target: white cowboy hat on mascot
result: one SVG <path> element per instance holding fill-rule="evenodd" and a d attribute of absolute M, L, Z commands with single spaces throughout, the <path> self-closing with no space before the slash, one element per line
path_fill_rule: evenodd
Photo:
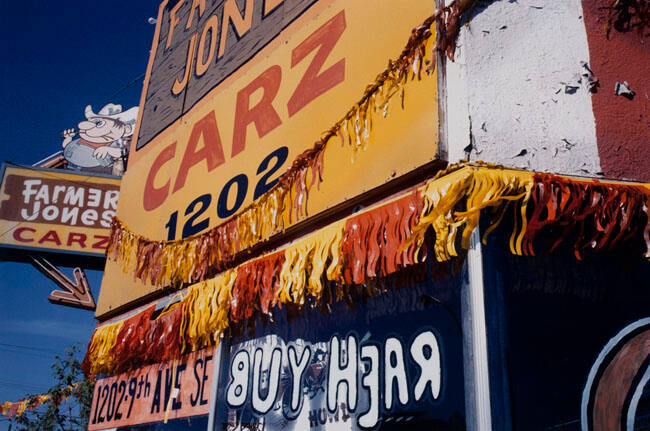
<path fill-rule="evenodd" d="M 118 104 L 108 103 L 97 113 L 94 112 L 91 105 L 87 105 L 84 112 L 86 118 L 89 120 L 93 118 L 109 118 L 118 120 L 125 124 L 131 125 L 135 124 L 138 112 L 138 107 L 135 106 L 125 111 L 122 111 L 122 106 Z"/>

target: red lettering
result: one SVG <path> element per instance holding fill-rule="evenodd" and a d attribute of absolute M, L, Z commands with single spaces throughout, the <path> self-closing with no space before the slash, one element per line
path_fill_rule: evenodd
<path fill-rule="evenodd" d="M 153 210 L 160 206 L 165 200 L 169 193 L 170 183 L 169 179 L 162 187 L 156 188 L 154 184 L 157 174 L 162 166 L 174 157 L 175 153 L 176 142 L 163 149 L 153 162 L 146 180 L 143 198 L 143 208 L 147 211 Z"/>
<path fill-rule="evenodd" d="M 94 235 L 94 238 L 98 240 L 92 244 L 92 248 L 94 249 L 98 249 L 105 250 L 108 244 L 109 236 L 98 235 Z"/>
<path fill-rule="evenodd" d="M 52 242 L 56 244 L 57 246 L 61 246 L 61 241 L 56 231 L 54 230 L 49 230 L 38 242 L 39 244 L 43 244 L 45 242 Z"/>
<path fill-rule="evenodd" d="M 207 172 L 209 172 L 225 162 L 224 154 L 214 111 L 211 112 L 194 124 L 187 146 L 185 150 L 174 187 L 174 192 L 180 190 L 185 184 L 189 169 L 203 160 L 207 162 Z M 203 136 L 203 147 L 197 151 L 197 145 L 201 136 Z"/>
<path fill-rule="evenodd" d="M 87 235 L 83 233 L 77 233 L 71 232 L 68 237 L 67 244 L 67 246 L 71 246 L 75 242 L 79 244 L 81 248 L 86 248 L 86 247 L 85 243 L 87 239 Z"/>
<path fill-rule="evenodd" d="M 298 64 L 310 53 L 316 49 L 318 50 L 312 61 L 287 104 L 289 116 L 293 116 L 313 100 L 344 80 L 345 68 L 345 58 L 341 59 L 325 71 L 319 72 L 338 41 L 341 37 L 346 26 L 344 11 L 341 11 L 312 34 L 292 51 L 292 68 Z"/>
<path fill-rule="evenodd" d="M 36 231 L 37 230 L 29 227 L 21 227 L 16 229 L 15 229 L 13 233 L 13 236 L 16 241 L 28 243 L 34 241 L 34 239 L 23 236 L 23 232 L 28 232 L 35 233 Z"/>
<path fill-rule="evenodd" d="M 277 127 L 281 124 L 281 120 L 278 114 L 271 104 L 278 92 L 281 82 L 282 74 L 280 66 L 274 65 L 265 71 L 247 86 L 238 92 L 235 111 L 232 151 L 231 158 L 242 152 L 245 148 L 247 128 L 250 123 L 254 123 L 259 137 L 261 138 Z M 262 98 L 258 104 L 252 107 L 249 106 L 250 100 L 250 96 L 259 89 L 263 89 L 263 93 Z"/>

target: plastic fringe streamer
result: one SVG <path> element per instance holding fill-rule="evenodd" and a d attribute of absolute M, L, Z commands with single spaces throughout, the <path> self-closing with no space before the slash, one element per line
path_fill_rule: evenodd
<path fill-rule="evenodd" d="M 471 234 L 478 224 L 481 210 L 490 207 L 499 207 L 509 201 L 520 201 L 520 214 L 522 218 L 522 227 L 514 231 L 511 240 L 511 249 L 515 252 L 520 250 L 526 228 L 526 207 L 533 185 L 533 174 L 525 171 L 506 170 L 477 167 L 467 167 L 430 182 L 425 187 L 422 214 L 411 238 L 406 242 L 407 246 L 414 243 L 421 244 L 427 229 L 432 226 L 436 236 L 434 250 L 437 260 L 446 261 L 457 256 L 456 242 L 459 232 L 463 229 L 461 246 L 468 249 Z M 490 228 L 487 233 L 494 229 L 501 220 L 500 217 Z"/>
<path fill-rule="evenodd" d="M 184 308 L 182 303 L 175 303 L 168 306 L 168 309 L 162 312 L 156 319 L 152 321 L 149 333 L 147 334 L 146 343 L 149 348 L 145 357 L 142 363 L 161 363 L 175 358 L 179 356 L 181 351 L 181 324 Z"/>
<path fill-rule="evenodd" d="M 238 321 L 249 319 L 256 308 L 266 315 L 270 315 L 270 310 L 276 305 L 276 293 L 279 287 L 281 268 L 285 261 L 285 256 L 283 252 L 277 252 L 263 257 L 242 265 L 236 271 L 237 276 L 233 288 L 230 315 L 231 320 Z"/>
<path fill-rule="evenodd" d="M 114 368 L 114 359 L 111 352 L 117 341 L 118 335 L 125 321 L 119 321 L 111 324 L 101 326 L 95 329 L 88 346 L 86 354 L 82 363 L 82 369 L 86 376 L 95 375 L 102 373 L 109 374 Z"/>
<path fill-rule="evenodd" d="M 340 250 L 343 236 L 344 222 L 337 222 L 321 230 L 302 239 L 297 243 L 288 247 L 284 253 L 284 262 L 279 277 L 280 284 L 277 298 L 281 304 L 291 303 L 303 306 L 308 295 L 314 298 L 316 302 L 320 301 L 323 289 L 323 278 L 332 281 L 340 278 L 342 260 Z"/>
<path fill-rule="evenodd" d="M 230 270 L 212 279 L 195 284 L 188 287 L 187 294 L 183 300 L 184 304 L 183 327 L 185 331 L 183 351 L 195 351 L 216 344 L 222 333 L 229 327 L 229 313 L 232 294 L 232 288 L 235 282 L 237 271 Z"/>
<path fill-rule="evenodd" d="M 105 373 L 142 364 L 168 361 L 189 350 L 194 351 L 216 344 L 223 333 L 234 323 L 247 321 L 253 325 L 256 310 L 270 318 L 273 307 L 286 305 L 294 314 L 306 306 L 327 306 L 333 302 L 332 282 L 337 300 L 343 299 L 352 307 L 364 298 L 378 295 L 395 283 L 410 285 L 409 276 L 415 280 L 423 277 L 425 252 L 424 239 L 430 227 L 435 235 L 433 250 L 437 260 L 444 262 L 459 254 L 458 246 L 467 249 L 472 231 L 477 227 L 482 213 L 489 208 L 493 216 L 491 224 L 484 233 L 483 241 L 502 221 L 511 209 L 515 224 L 508 244 L 512 253 L 534 255 L 533 246 L 541 231 L 553 229 L 545 238 L 553 238 L 552 251 L 572 233 L 576 234 L 574 253 L 579 260 L 589 251 L 598 251 L 642 235 L 647 247 L 646 257 L 650 258 L 650 186 L 643 184 L 580 179 L 516 170 L 481 162 L 453 164 L 412 193 L 328 226 L 299 240 L 282 251 L 262 257 L 225 272 L 212 279 L 191 285 L 182 301 L 169 306 L 158 318 L 151 320 L 152 307 L 126 320 L 97 328 L 90 342 L 84 363 L 85 370 Z M 206 241 L 224 241 L 237 239 L 235 223 L 222 228 L 226 239 L 213 237 Z M 214 263 L 220 258 L 202 241 L 202 252 Z M 196 271 L 207 274 L 211 270 L 197 266 Z M 406 267 L 414 268 L 411 273 L 399 272 Z"/>
<path fill-rule="evenodd" d="M 345 235 L 343 241 L 343 250 L 345 265 L 343 272 L 343 279 L 346 284 L 361 284 L 367 280 L 386 276 L 406 267 L 420 262 L 418 256 L 420 248 L 419 244 L 413 243 L 402 250 L 402 245 L 409 239 L 412 234 L 413 229 L 418 223 L 422 206 L 422 195 L 417 191 L 407 196 L 373 210 L 348 219 L 345 226 Z"/>
<path fill-rule="evenodd" d="M 16 417 L 20 417 L 27 410 L 32 410 L 36 409 L 39 405 L 44 403 L 50 400 L 52 398 L 48 393 L 43 395 L 35 395 L 26 399 L 15 402 L 6 402 L 0 405 L 0 414 L 1 414 L 10 418 Z"/>
<path fill-rule="evenodd" d="M 556 175 L 528 172 L 481 164 L 468 164 L 428 183 L 425 187 L 422 215 L 413 235 L 406 244 L 420 243 L 427 228 L 432 227 L 436 236 L 434 250 L 436 258 L 441 262 L 458 255 L 456 238 L 461 237 L 461 248 L 468 249 L 471 234 L 479 222 L 481 211 L 489 207 L 493 207 L 497 215 L 484 233 L 483 240 L 501 223 L 507 211 L 511 208 L 514 218 L 514 226 L 509 242 L 510 251 L 517 255 L 535 255 L 533 243 L 543 229 L 555 229 L 553 235 L 555 239 L 548 251 L 552 251 L 567 238 L 570 233 L 575 232 L 574 254 L 579 261 L 587 253 L 611 247 L 641 234 L 646 244 L 646 257 L 650 258 L 650 218 L 648 209 L 650 205 L 650 190 L 646 185 L 608 182 L 561 177 Z"/>
<path fill-rule="evenodd" d="M 456 46 L 456 42 L 460 29 L 460 24 L 462 16 L 466 11 L 471 11 L 476 3 L 476 0 L 457 0 L 448 6 L 442 8 L 435 11 L 434 14 L 439 30 L 438 40 L 436 46 L 436 51 L 446 54 L 449 59 L 453 61 Z"/>
<path fill-rule="evenodd" d="M 0 404 L 0 414 L 10 418 L 19 417 L 27 410 L 34 410 L 40 406 L 40 405 L 52 400 L 58 405 L 59 404 L 67 399 L 69 395 L 78 390 L 78 387 L 84 382 L 77 382 L 58 391 L 54 392 L 54 395 L 50 394 L 33 395 L 26 399 L 23 399 L 16 402 L 7 402 Z"/>
<path fill-rule="evenodd" d="M 551 252 L 564 241 L 571 232 L 576 232 L 576 239 L 573 246 L 575 257 L 580 261 L 587 252 L 594 252 L 605 248 L 610 249 L 616 244 L 643 233 L 646 249 L 646 257 L 650 258 L 650 218 L 647 213 L 650 200 L 650 191 L 646 186 L 604 183 L 597 180 L 587 181 L 574 181 L 554 175 L 536 173 L 534 177 L 535 183 L 532 199 L 533 210 L 525 234 L 522 251 L 526 255 L 535 255 L 533 243 L 538 234 L 545 228 L 560 228 L 560 233 L 550 248 Z"/>
<path fill-rule="evenodd" d="M 114 358 L 113 363 L 114 368 L 113 371 L 119 373 L 140 365 L 140 361 L 146 354 L 148 347 L 146 343 L 146 338 L 151 326 L 151 318 L 156 306 L 152 306 L 136 314 L 125 320 L 118 334 L 115 344 L 111 350 L 111 354 Z"/>

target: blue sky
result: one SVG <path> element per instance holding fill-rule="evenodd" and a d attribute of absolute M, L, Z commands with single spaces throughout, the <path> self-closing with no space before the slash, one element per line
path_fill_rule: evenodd
<path fill-rule="evenodd" d="M 61 131 L 74 127 L 82 120 L 85 106 L 91 104 L 96 112 L 108 102 L 122 104 L 125 109 L 138 104 L 154 30 L 148 19 L 157 15 L 159 0 L 149 0 L 93 2 L 70 0 L 58 2 L 30 0 L 5 2 L 0 19 L 0 131 L 0 160 L 23 164 L 32 164 L 61 149 Z M 0 262 L 0 402 L 16 400 L 28 393 L 41 393 L 52 384 L 50 366 L 55 355 L 76 342 L 86 344 L 96 323 L 92 312 L 52 305 L 47 300 L 48 293 L 56 286 L 28 264 Z M 87 271 L 94 295 L 97 299 L 102 275 L 101 271 Z M 0 415 L 0 431 L 8 429 L 8 421 Z"/>

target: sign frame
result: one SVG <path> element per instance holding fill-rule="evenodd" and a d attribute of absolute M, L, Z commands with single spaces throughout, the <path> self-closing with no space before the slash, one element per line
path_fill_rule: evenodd
<path fill-rule="evenodd" d="M 29 262 L 29 256 L 35 253 L 45 256 L 49 259 L 58 264 L 68 266 L 77 266 L 80 261 L 71 262 L 64 257 L 77 256 L 87 263 L 89 268 L 101 268 L 106 259 L 106 252 L 97 252 L 66 250 L 59 250 L 52 248 L 33 246 L 24 246 L 16 244 L 10 244 L 2 243 L 0 246 L 0 259 L 23 261 Z M 46 168 L 17 164 L 6 161 L 0 167 L 0 185 L 4 182 L 6 172 L 8 168 L 28 169 L 39 172 L 48 172 L 57 174 L 80 175 L 91 178 L 104 178 L 108 179 L 121 180 L 121 177 L 97 173 L 69 171 L 60 169 Z M 19 254 L 12 253 L 15 249 Z M 110 227 L 105 229 L 109 231 Z"/>

